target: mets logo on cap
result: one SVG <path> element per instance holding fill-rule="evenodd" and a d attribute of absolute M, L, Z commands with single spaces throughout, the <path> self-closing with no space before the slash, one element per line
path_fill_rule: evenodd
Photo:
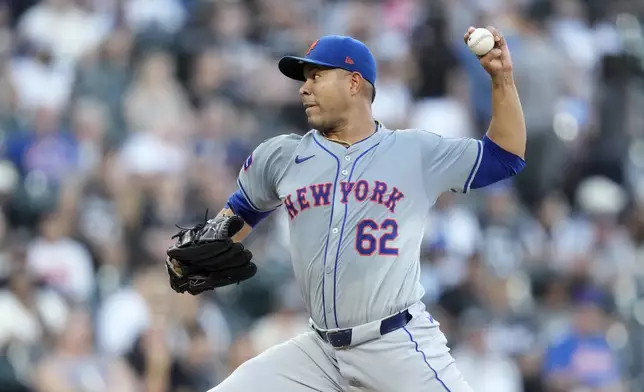
<path fill-rule="evenodd" d="M 319 39 L 318 39 L 314 41 L 308 49 L 305 55 L 308 56 L 312 50 L 316 47 L 319 41 Z"/>

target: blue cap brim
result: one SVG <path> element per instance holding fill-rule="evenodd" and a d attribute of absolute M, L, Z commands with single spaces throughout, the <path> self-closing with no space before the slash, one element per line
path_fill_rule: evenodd
<path fill-rule="evenodd" d="M 281 58 L 278 64 L 279 70 L 286 76 L 292 79 L 300 81 L 305 81 L 304 72 L 304 66 L 308 64 L 320 66 L 324 67 L 335 68 L 333 65 L 319 61 L 317 61 L 302 57 L 286 56 Z"/>

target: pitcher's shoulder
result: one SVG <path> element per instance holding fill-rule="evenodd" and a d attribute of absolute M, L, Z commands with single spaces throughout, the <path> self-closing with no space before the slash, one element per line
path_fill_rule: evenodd
<path fill-rule="evenodd" d="M 298 145 L 303 139 L 303 135 L 294 134 L 293 132 L 288 134 L 282 134 L 265 139 L 260 145 L 264 145 L 272 147 L 278 147 L 294 145 Z"/>
<path fill-rule="evenodd" d="M 281 155 L 288 155 L 294 151 L 299 146 L 303 139 L 303 136 L 301 135 L 291 133 L 289 134 L 283 134 L 272 137 L 266 139 L 257 146 L 257 150 L 268 153 L 276 154 Z"/>
<path fill-rule="evenodd" d="M 410 128 L 402 129 L 390 130 L 391 134 L 389 137 L 394 140 L 398 143 L 407 143 L 412 144 L 417 146 L 420 145 L 426 146 L 431 145 L 437 145 L 443 137 L 436 133 L 422 129 Z"/>

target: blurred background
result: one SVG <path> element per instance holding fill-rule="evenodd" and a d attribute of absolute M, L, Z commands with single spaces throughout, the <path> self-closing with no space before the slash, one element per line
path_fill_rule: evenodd
<path fill-rule="evenodd" d="M 374 115 L 389 128 L 424 128 L 444 135 L 479 137 L 485 133 L 491 114 L 489 79 L 461 39 L 468 26 L 495 25 L 508 39 L 528 128 L 528 167 L 517 178 L 465 196 L 445 194 L 428 214 L 422 264 L 424 301 L 447 335 L 460 367 L 478 392 L 644 391 L 644 71 L 643 2 L 632 0 L 370 0 L 2 0 L 0 8 L 0 391 L 79 392 L 206 392 L 247 359 L 307 329 L 307 316 L 292 276 L 284 214 L 277 211 L 246 241 L 258 262 L 259 274 L 246 283 L 197 297 L 171 293 L 162 262 L 176 223 L 190 225 L 202 218 L 206 208 L 217 212 L 236 188 L 235 179 L 243 161 L 258 143 L 277 134 L 308 131 L 295 83 L 279 74 L 276 60 L 284 54 L 302 54 L 313 40 L 324 34 L 347 34 L 366 41 L 380 61 Z"/>

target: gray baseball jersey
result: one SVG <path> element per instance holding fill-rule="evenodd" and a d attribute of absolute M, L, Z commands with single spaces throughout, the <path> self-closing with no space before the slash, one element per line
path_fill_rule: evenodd
<path fill-rule="evenodd" d="M 389 130 L 377 122 L 377 131 L 370 137 L 348 147 L 324 138 L 320 132 L 313 130 L 303 136 L 291 134 L 268 139 L 256 148 L 239 173 L 238 183 L 249 204 L 258 211 L 269 211 L 280 207 L 286 210 L 290 224 L 290 248 L 295 275 L 313 322 L 320 328 L 348 328 L 383 318 L 400 311 L 419 301 L 425 293 L 419 281 L 420 271 L 419 254 L 428 210 L 443 191 L 467 192 L 482 157 L 482 143 L 474 139 L 451 139 L 423 130 Z"/>

